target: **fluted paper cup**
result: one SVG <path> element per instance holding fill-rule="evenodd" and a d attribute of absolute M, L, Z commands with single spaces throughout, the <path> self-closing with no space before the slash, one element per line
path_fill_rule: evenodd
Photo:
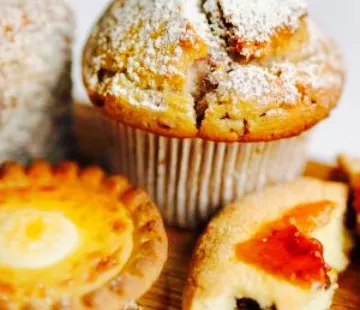
<path fill-rule="evenodd" d="M 219 143 L 197 139 L 180 139 L 158 136 L 118 123 L 112 122 L 113 144 L 108 154 L 110 167 L 113 171 L 121 173 L 128 177 L 135 185 L 146 189 L 159 206 L 168 225 L 184 228 L 193 228 L 207 221 L 216 211 L 227 203 L 249 192 L 261 189 L 267 185 L 289 181 L 301 175 L 306 163 L 307 135 L 272 142 L 254 143 Z"/>

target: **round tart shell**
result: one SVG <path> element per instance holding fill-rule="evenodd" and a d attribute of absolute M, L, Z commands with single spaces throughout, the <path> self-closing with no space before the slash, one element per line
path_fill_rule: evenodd
<path fill-rule="evenodd" d="M 133 188 L 126 179 L 120 176 L 107 176 L 99 167 L 80 168 L 74 162 L 64 162 L 53 168 L 45 161 L 36 161 L 27 168 L 17 163 L 7 163 L 1 166 L 0 181 L 0 189 L 6 191 L 6 189 L 41 188 L 65 183 L 85 186 L 90 191 L 97 191 L 117 197 L 130 215 L 133 223 L 133 251 L 120 273 L 100 287 L 88 292 L 82 296 L 71 296 L 57 300 L 49 300 L 47 309 L 84 309 L 113 310 L 124 309 L 148 290 L 159 276 L 167 257 L 167 238 L 160 214 L 154 204 L 143 190 Z M 11 305 L 11 295 L 7 295 L 3 290 L 0 294 L 0 309 L 8 309 L 8 301 Z M 28 304 L 21 305 L 20 309 L 34 309 L 31 299 Z"/>

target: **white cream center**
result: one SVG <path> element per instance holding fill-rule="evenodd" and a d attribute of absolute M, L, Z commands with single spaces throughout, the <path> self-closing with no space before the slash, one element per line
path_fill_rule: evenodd
<path fill-rule="evenodd" d="M 70 254 L 75 248 L 79 239 L 79 234 L 75 225 L 60 212 L 42 211 L 31 209 L 16 211 L 5 216 L 0 217 L 0 264 L 10 266 L 14 268 L 27 268 L 34 269 L 48 267 L 60 261 Z"/>

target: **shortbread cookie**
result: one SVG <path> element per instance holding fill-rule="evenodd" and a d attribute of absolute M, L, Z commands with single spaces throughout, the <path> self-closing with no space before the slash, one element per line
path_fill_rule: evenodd
<path fill-rule="evenodd" d="M 228 206 L 210 224 L 198 243 L 193 257 L 184 297 L 183 310 L 232 310 L 236 309 L 247 310 L 290 310 L 326 310 L 330 307 L 339 272 L 343 271 L 349 263 L 348 254 L 351 247 L 351 242 L 344 225 L 344 218 L 348 193 L 345 185 L 308 178 L 303 178 L 292 183 L 267 189 L 263 192 L 252 194 Z"/>

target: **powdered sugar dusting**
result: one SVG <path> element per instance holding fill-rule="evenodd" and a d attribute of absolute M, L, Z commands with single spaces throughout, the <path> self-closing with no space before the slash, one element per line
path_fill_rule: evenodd
<path fill-rule="evenodd" d="M 307 17 L 307 7 L 304 0 L 128 0 L 123 3 L 119 1 L 115 1 L 94 31 L 93 36 L 97 43 L 87 49 L 85 74 L 87 82 L 93 89 L 119 96 L 132 106 L 143 107 L 156 111 L 171 109 L 163 99 L 170 92 L 183 95 L 188 99 L 189 114 L 197 108 L 199 98 L 215 105 L 225 97 L 235 106 L 246 103 L 250 107 L 283 111 L 284 106 L 294 105 L 302 102 L 306 96 L 304 89 L 308 91 L 340 89 L 343 81 L 341 57 L 328 38 L 318 30 Z M 296 48 L 278 57 L 272 49 L 271 42 L 275 34 L 283 29 L 288 35 L 300 35 Z M 206 44 L 208 54 L 194 59 L 190 53 L 199 46 L 199 42 Z M 232 50 L 231 41 L 235 38 L 241 46 L 240 52 Z M 104 68 L 111 71 L 99 80 L 98 71 Z M 285 60 L 295 52 L 294 61 Z M 303 32 L 309 32 L 309 39 L 306 34 L 302 38 Z M 205 64 L 200 71 L 199 64 Z M 261 48 L 267 49 L 268 55 Z"/>
<path fill-rule="evenodd" d="M 216 0 L 206 0 L 204 7 L 212 11 L 221 10 L 225 22 L 234 26 L 234 34 L 242 40 L 259 42 L 268 41 L 278 28 L 286 28 L 293 30 L 297 28 L 299 23 L 299 18 L 307 13 L 307 6 L 305 1 L 301 0 Z"/>
<path fill-rule="evenodd" d="M 104 44 L 104 49 L 108 48 L 115 51 L 118 57 L 114 55 L 113 64 L 118 71 L 125 70 L 129 79 L 139 83 L 144 83 L 141 72 L 145 70 L 159 76 L 185 76 L 178 68 L 178 64 L 182 62 L 183 51 L 179 43 L 185 40 L 194 44 L 197 37 L 195 32 L 187 28 L 189 24 L 181 13 L 183 8 L 179 2 L 175 0 L 127 0 L 122 6 L 120 1 L 115 1 L 110 10 L 109 16 L 101 27 L 101 31 L 99 34 L 99 41 Z M 99 57 L 99 66 L 104 65 L 104 58 Z M 153 84 L 148 86 L 155 88 L 159 85 Z"/>
<path fill-rule="evenodd" d="M 143 105 L 156 110 L 163 109 L 165 105 L 161 95 L 163 89 L 174 88 L 174 84 L 185 85 L 187 73 L 184 68 L 189 60 L 184 53 L 184 48 L 198 48 L 199 33 L 195 31 L 189 19 L 185 17 L 186 2 L 177 0 L 128 0 L 123 3 L 119 1 L 115 1 L 108 10 L 107 17 L 101 21 L 94 31 L 97 40 L 101 49 L 95 52 L 95 68 L 91 69 L 95 73 L 105 68 L 117 73 L 113 78 L 106 75 L 101 78 L 105 81 L 114 78 L 111 85 L 105 89 L 116 95 L 128 93 L 134 95 L 129 102 L 135 105 Z M 141 88 L 149 90 L 140 94 L 124 88 L 125 84 L 132 89 L 138 84 Z M 99 77 L 93 74 L 88 83 L 94 87 L 100 82 Z M 155 104 L 153 101 L 157 90 L 159 94 Z M 195 15 L 197 13 L 190 10 L 186 12 Z"/>
<path fill-rule="evenodd" d="M 219 83 L 218 92 L 224 94 L 228 94 L 232 92 L 235 92 L 238 99 L 243 102 L 247 102 L 257 104 L 269 105 L 275 102 L 294 102 L 298 99 L 297 90 L 294 86 L 287 85 L 286 80 L 282 81 L 280 80 L 274 75 L 260 67 L 253 65 L 246 66 L 237 66 L 227 75 L 227 79 L 223 80 Z"/>

